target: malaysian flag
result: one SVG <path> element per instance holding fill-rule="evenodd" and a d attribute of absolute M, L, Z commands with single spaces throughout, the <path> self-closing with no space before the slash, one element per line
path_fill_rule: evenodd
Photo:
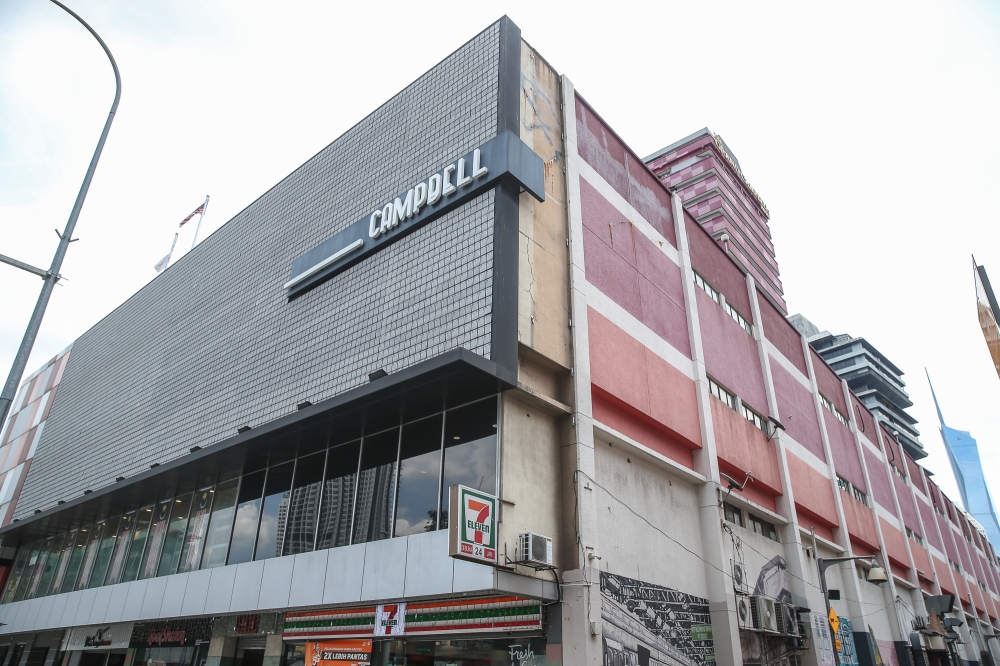
<path fill-rule="evenodd" d="M 204 212 L 206 204 L 207 203 L 203 203 L 198 207 L 186 217 L 182 221 L 178 227 L 183 227 L 186 222 L 190 221 L 194 217 Z"/>

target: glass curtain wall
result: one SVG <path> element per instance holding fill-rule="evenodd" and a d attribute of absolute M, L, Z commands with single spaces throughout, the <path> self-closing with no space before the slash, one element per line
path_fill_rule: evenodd
<path fill-rule="evenodd" d="M 364 434 L 358 425 L 331 420 L 287 433 L 252 447 L 246 454 L 242 472 L 221 476 L 211 485 L 159 498 L 158 502 L 19 547 L 0 604 L 135 580 L 426 532 L 447 527 L 448 487 L 458 484 L 496 493 L 498 395 L 426 417 Z"/>

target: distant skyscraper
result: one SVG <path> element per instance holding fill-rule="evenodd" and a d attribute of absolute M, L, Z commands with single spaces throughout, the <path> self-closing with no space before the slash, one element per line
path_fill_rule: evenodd
<path fill-rule="evenodd" d="M 1000 523 L 997 518 L 991 496 L 984 475 L 976 441 L 969 432 L 956 430 L 946 425 L 932 385 L 931 389 L 940 423 L 942 437 L 965 508 L 984 528 L 990 541 L 995 548 L 1000 548 Z M 930 385 L 929 372 L 928 381 Z"/>
<path fill-rule="evenodd" d="M 890 432 L 897 433 L 898 440 L 914 460 L 926 457 L 916 426 L 917 420 L 904 411 L 913 405 L 905 389 L 906 385 L 902 378 L 904 373 L 864 338 L 856 338 L 847 334 L 835 335 L 827 331 L 821 331 L 800 313 L 788 317 L 789 322 L 806 337 L 812 347 L 850 387 L 868 409 L 887 426 Z"/>
<path fill-rule="evenodd" d="M 973 256 L 974 277 L 976 289 L 978 316 L 989 351 L 999 376 L 1000 374 L 1000 327 L 998 327 L 998 315 L 1000 311 L 984 266 L 977 266 Z"/>

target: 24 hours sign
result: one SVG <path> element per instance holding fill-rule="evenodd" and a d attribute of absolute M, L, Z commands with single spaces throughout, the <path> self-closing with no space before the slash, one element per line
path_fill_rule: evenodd
<path fill-rule="evenodd" d="M 457 485 L 449 488 L 449 556 L 493 565 L 497 564 L 497 517 L 498 501 L 496 497 L 468 487 Z"/>

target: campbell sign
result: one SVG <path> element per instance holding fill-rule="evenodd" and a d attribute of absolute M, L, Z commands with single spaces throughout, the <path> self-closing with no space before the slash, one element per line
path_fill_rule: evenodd
<path fill-rule="evenodd" d="M 397 196 L 388 198 L 384 203 L 294 260 L 289 279 L 283 286 L 289 299 L 293 298 L 390 245 L 428 223 L 504 181 L 511 181 L 540 201 L 544 200 L 544 165 L 542 159 L 526 144 L 510 131 L 504 131 L 494 138 L 455 160 L 434 174 L 422 179 Z"/>
<path fill-rule="evenodd" d="M 453 557 L 497 565 L 497 517 L 498 501 L 495 496 L 461 485 L 450 487 L 449 506 L 449 554 Z"/>

